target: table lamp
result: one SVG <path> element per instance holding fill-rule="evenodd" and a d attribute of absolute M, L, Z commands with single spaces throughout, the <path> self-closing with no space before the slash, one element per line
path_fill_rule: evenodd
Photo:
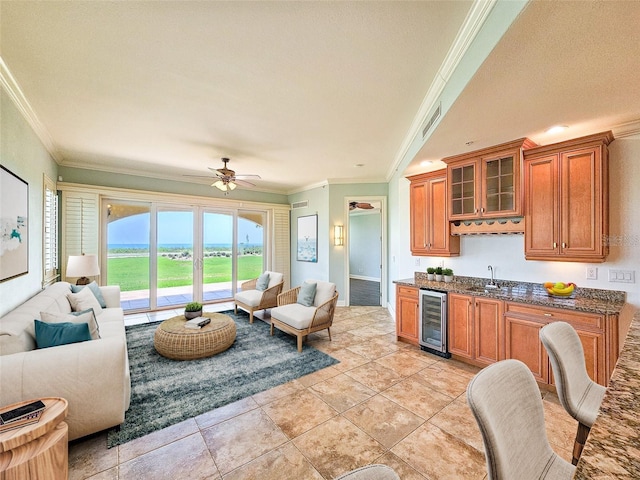
<path fill-rule="evenodd" d="M 66 277 L 79 277 L 75 285 L 86 285 L 90 283 L 89 276 L 95 276 L 100 274 L 100 272 L 97 255 L 87 255 L 83 254 L 78 256 L 69 256 L 66 271 Z"/>

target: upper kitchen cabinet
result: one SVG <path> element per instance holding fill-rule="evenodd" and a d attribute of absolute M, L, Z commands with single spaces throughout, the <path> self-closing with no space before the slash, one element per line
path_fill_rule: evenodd
<path fill-rule="evenodd" d="M 530 149 L 524 153 L 525 215 L 525 259 L 530 260 L 595 262 L 604 262 L 608 252 L 606 237 L 608 233 L 608 144 L 614 139 L 610 131 L 559 143 Z"/>
<path fill-rule="evenodd" d="M 523 150 L 537 146 L 531 140 L 524 138 L 507 143 L 443 159 L 447 165 L 447 180 L 449 217 L 450 221 L 522 216 L 522 202 L 521 174 L 522 154 Z"/>
<path fill-rule="evenodd" d="M 414 256 L 455 256 L 460 254 L 460 237 L 452 237 L 450 233 L 450 226 L 447 214 L 447 190 L 446 169 L 408 177 L 411 182 L 410 189 L 410 223 L 411 251 Z"/>

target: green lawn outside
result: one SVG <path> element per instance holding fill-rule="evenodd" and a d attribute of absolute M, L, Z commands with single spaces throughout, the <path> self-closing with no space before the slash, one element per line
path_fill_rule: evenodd
<path fill-rule="evenodd" d="M 120 285 L 121 291 L 143 290 L 149 288 L 149 257 L 117 257 L 108 259 L 108 285 Z M 158 288 L 192 285 L 192 262 L 160 256 L 158 260 Z M 204 261 L 204 283 L 207 284 L 231 281 L 231 257 L 206 257 Z M 246 280 L 259 277 L 263 270 L 263 256 L 250 255 L 238 256 L 238 280 Z"/>

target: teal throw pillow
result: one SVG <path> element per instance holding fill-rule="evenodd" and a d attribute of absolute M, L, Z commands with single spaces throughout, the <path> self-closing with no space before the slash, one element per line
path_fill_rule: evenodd
<path fill-rule="evenodd" d="M 36 342 L 38 348 L 46 348 L 91 340 L 88 323 L 73 323 L 69 322 L 57 323 L 46 323 L 38 320 L 34 320 L 35 324 Z"/>
<path fill-rule="evenodd" d="M 77 293 L 82 290 L 85 286 L 89 288 L 96 298 L 102 308 L 107 308 L 106 302 L 103 296 L 99 287 L 95 281 L 94 281 L 87 285 L 71 285 L 72 293 Z"/>
<path fill-rule="evenodd" d="M 316 293 L 317 283 L 310 283 L 305 281 L 302 285 L 298 294 L 297 303 L 308 307 L 313 305 Z"/>
<path fill-rule="evenodd" d="M 258 277 L 256 284 L 256 289 L 260 291 L 263 291 L 267 289 L 269 282 L 270 275 L 268 273 L 264 273 Z"/>

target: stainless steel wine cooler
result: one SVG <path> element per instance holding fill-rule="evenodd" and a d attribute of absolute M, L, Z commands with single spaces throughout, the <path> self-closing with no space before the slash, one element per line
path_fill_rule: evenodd
<path fill-rule="evenodd" d="M 428 290 L 420 290 L 419 317 L 419 342 L 421 349 L 449 359 L 450 357 L 447 344 L 447 293 Z"/>

